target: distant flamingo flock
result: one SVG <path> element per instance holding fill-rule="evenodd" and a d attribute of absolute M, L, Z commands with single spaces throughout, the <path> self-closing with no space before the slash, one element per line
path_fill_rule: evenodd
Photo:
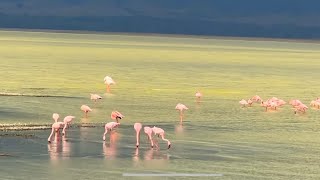
<path fill-rule="evenodd" d="M 239 104 L 243 107 L 251 107 L 253 103 L 259 103 L 261 107 L 265 107 L 265 111 L 276 110 L 280 107 L 286 104 L 286 101 L 283 100 L 279 98 L 275 97 L 270 98 L 265 101 L 262 100 L 260 96 L 256 95 L 251 98 L 247 100 L 243 99 L 239 101 Z M 297 99 L 293 99 L 289 101 L 289 104 L 292 106 L 294 114 L 301 113 L 305 113 L 308 108 L 308 106 L 301 102 L 301 101 Z M 316 98 L 316 99 L 311 101 L 310 106 L 315 108 L 320 109 L 320 98 Z"/>
<path fill-rule="evenodd" d="M 154 126 L 153 127 L 145 126 L 143 127 L 142 123 L 136 122 L 138 123 L 134 123 L 133 127 L 136 132 L 136 148 L 139 148 L 140 144 L 140 132 L 143 128 L 144 133 L 145 133 L 148 140 L 151 148 L 158 148 L 159 150 L 159 146 L 155 138 L 156 137 L 160 138 L 167 143 L 168 150 L 171 146 L 171 142 L 165 138 L 165 132 L 162 128 Z M 60 135 L 60 131 L 62 128 L 62 136 L 65 137 L 67 128 L 69 127 L 75 117 L 71 115 L 65 117 L 63 121 L 59 121 L 60 117 L 58 113 L 53 113 L 52 117 L 54 121 L 51 127 L 52 129 L 51 133 L 48 138 L 48 142 L 51 143 L 52 136 L 56 133 L 57 137 Z M 118 111 L 112 111 L 110 117 L 113 121 L 106 123 L 104 127 L 104 132 L 102 138 L 104 142 L 106 139 L 106 135 L 116 129 L 121 125 L 120 120 L 126 117 Z M 182 126 L 184 115 L 184 111 L 189 109 L 186 105 L 179 103 L 174 108 L 179 111 L 180 119 L 180 123 Z M 106 92 L 109 93 L 111 92 L 111 85 L 116 84 L 114 80 L 109 76 L 104 77 L 104 82 L 106 85 Z M 80 110 L 83 111 L 85 117 L 88 118 L 88 113 L 92 112 L 92 109 L 87 105 L 81 105 Z M 103 98 L 97 94 L 90 94 L 90 100 L 94 101 L 95 103 Z M 201 92 L 197 91 L 195 94 L 197 104 L 200 103 L 202 96 Z"/>

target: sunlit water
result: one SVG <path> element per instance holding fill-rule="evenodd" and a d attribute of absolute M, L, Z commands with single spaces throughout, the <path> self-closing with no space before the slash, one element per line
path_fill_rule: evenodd
<path fill-rule="evenodd" d="M 320 82 L 317 78 L 320 74 L 320 45 L 316 43 L 205 39 L 185 37 L 172 37 L 78 34 L 8 32 L 0 31 L 0 79 L 2 83 L 0 101 L 0 155 L 0 179 L 133 179 L 122 175 L 126 173 L 187 173 L 218 174 L 223 176 L 215 177 L 200 177 L 205 179 L 319 179 L 320 170 L 319 165 L 320 139 L 319 109 L 309 108 L 306 114 L 294 114 L 292 108 L 287 104 L 275 111 L 266 112 L 258 103 L 249 108 L 241 108 L 238 102 L 242 99 L 247 99 L 257 94 L 266 99 L 276 96 L 288 102 L 291 99 L 301 99 L 306 105 L 320 95 Z M 172 142 L 172 147 L 167 150 L 166 143 L 157 138 L 160 148 L 150 148 L 145 135 L 141 133 L 141 145 L 139 149 L 135 148 L 135 132 L 132 125 L 136 122 L 140 122 L 144 125 L 162 127 L 166 132 L 166 137 Z M 52 113 L 60 113 L 60 119 L 68 115 L 76 116 L 65 138 L 58 137 L 50 144 L 46 141 L 51 131 Z M 112 110 L 117 110 L 126 116 L 121 121 L 121 125 L 103 143 L 102 138 L 104 124 L 111 121 L 110 114 Z M 188 106 L 183 125 L 179 125 L 179 115 L 174 108 L 177 103 L 182 103 Z M 108 74 L 118 83 L 111 87 L 111 93 L 105 93 L 103 78 Z M 81 104 L 88 104 L 93 110 L 86 119 L 80 109 Z M 98 93 L 104 98 L 96 103 L 89 100 L 90 93 Z M 205 95 L 200 103 L 196 103 L 194 93 L 199 90 Z M 11 131 L 10 128 L 39 128 L 42 130 Z M 155 179 L 173 179 L 178 177 L 151 177 Z M 197 179 L 194 177 L 179 177 L 185 179 Z"/>

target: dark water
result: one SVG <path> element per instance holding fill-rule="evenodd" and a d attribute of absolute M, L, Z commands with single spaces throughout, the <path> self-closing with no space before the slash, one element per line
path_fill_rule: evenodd
<path fill-rule="evenodd" d="M 127 173 L 220 173 L 212 171 L 207 165 L 213 164 L 218 161 L 223 161 L 230 158 L 223 157 L 218 154 L 222 147 L 217 146 L 214 142 L 206 141 L 193 142 L 188 140 L 196 130 L 185 127 L 166 125 L 161 126 L 169 131 L 167 136 L 172 142 L 172 147 L 167 150 L 167 144 L 159 138 L 156 139 L 160 148 L 151 148 L 145 135 L 141 133 L 141 144 L 139 149 L 135 148 L 135 132 L 132 126 L 121 126 L 110 134 L 107 135 L 107 142 L 102 142 L 103 127 L 71 127 L 67 132 L 67 137 L 56 136 L 52 142 L 48 144 L 47 140 L 50 130 L 2 132 L 0 138 L 1 168 L 0 173 L 2 178 L 7 179 L 54 179 L 58 178 L 67 179 L 95 179 L 118 178 L 130 178 L 122 175 Z M 198 168 L 194 169 L 195 163 Z M 178 136 L 172 139 L 175 134 Z M 189 133 L 183 132 L 189 130 Z"/>

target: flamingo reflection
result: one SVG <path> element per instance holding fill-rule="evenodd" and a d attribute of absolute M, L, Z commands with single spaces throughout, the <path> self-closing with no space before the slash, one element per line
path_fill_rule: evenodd
<path fill-rule="evenodd" d="M 105 140 L 103 143 L 103 152 L 104 156 L 108 159 L 114 159 L 117 155 L 117 148 L 116 144 L 119 138 L 119 134 L 117 132 L 113 131 L 110 132 L 110 137 L 109 146 L 108 143 L 107 144 Z"/>
<path fill-rule="evenodd" d="M 53 140 L 51 144 L 50 142 L 47 146 L 48 148 L 48 152 L 49 154 L 50 160 L 55 161 L 57 161 L 59 157 L 59 155 L 60 149 L 59 151 L 60 143 L 60 137 L 59 133 L 55 133 L 54 136 L 54 140 Z"/>

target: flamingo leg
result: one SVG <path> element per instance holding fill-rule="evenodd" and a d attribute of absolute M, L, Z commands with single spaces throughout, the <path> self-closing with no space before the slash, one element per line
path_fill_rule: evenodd
<path fill-rule="evenodd" d="M 136 137 L 136 142 L 137 140 L 136 145 L 137 149 L 139 147 L 140 137 L 140 132 L 137 132 Z"/>
<path fill-rule="evenodd" d="M 107 93 L 110 93 L 110 85 L 107 85 L 107 89 L 106 87 Z"/>
<path fill-rule="evenodd" d="M 104 133 L 103 136 L 103 141 L 107 140 L 106 139 L 106 137 L 105 137 L 108 131 L 108 129 L 106 128 Z"/>
<path fill-rule="evenodd" d="M 182 124 L 183 118 L 183 114 L 181 110 L 180 112 L 180 124 Z"/>
<path fill-rule="evenodd" d="M 51 138 L 54 132 L 54 128 L 53 127 L 51 133 L 48 138 L 48 142 L 51 143 Z"/>

